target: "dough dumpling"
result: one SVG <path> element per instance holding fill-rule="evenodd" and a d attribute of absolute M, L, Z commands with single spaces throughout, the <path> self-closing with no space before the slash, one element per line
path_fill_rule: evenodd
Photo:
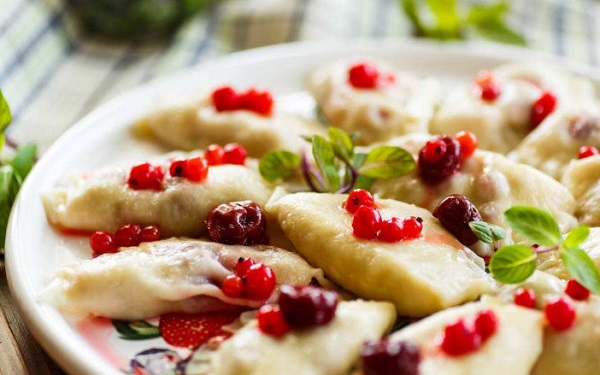
<path fill-rule="evenodd" d="M 399 314 L 409 316 L 424 316 L 448 307 L 472 300 L 492 288 L 491 278 L 482 268 L 482 261 L 441 227 L 438 221 L 427 210 L 392 200 L 377 200 L 377 205 L 384 219 L 394 216 L 404 218 L 412 215 L 423 218 L 423 235 L 421 239 L 403 241 L 391 244 L 375 240 L 369 241 L 359 239 L 352 234 L 352 216 L 341 206 L 348 196 L 338 194 L 298 193 L 285 196 L 268 204 L 267 211 L 277 218 L 284 232 L 300 254 L 310 263 L 324 270 L 328 278 L 362 298 L 389 301 L 394 303 Z"/>
<path fill-rule="evenodd" d="M 562 279 L 567 280 L 571 278 L 564 265 L 561 259 L 558 251 L 554 251 L 538 254 L 537 260 L 538 262 L 538 269 L 544 271 Z M 596 227 L 594 228 L 590 228 L 590 232 L 588 237 L 580 246 L 588 255 L 600 271 L 600 228 Z"/>
<path fill-rule="evenodd" d="M 583 159 L 571 161 L 564 174 L 562 181 L 564 185 L 568 188 L 576 200 L 576 207 L 575 214 L 581 225 L 596 226 L 600 226 L 600 156 L 592 156 Z"/>

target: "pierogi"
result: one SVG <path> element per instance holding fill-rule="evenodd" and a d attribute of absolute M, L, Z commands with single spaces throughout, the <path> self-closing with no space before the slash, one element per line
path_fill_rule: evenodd
<path fill-rule="evenodd" d="M 566 269 L 561 259 L 558 251 L 553 251 L 539 254 L 537 258 L 539 270 L 546 272 L 562 279 L 567 280 L 571 278 L 571 276 Z M 595 227 L 590 229 L 589 235 L 585 241 L 580 246 L 588 255 L 595 265 L 600 271 L 600 228 Z"/>
<path fill-rule="evenodd" d="M 564 174 L 562 181 L 564 185 L 568 188 L 576 200 L 576 207 L 575 214 L 581 225 L 596 226 L 600 226 L 600 156 L 592 156 L 583 159 L 571 161 Z"/>
<path fill-rule="evenodd" d="M 50 302 L 69 315 L 80 316 L 90 315 L 118 319 L 139 320 L 153 317 L 170 312 L 192 313 L 232 309 L 236 306 L 258 308 L 264 301 L 227 297 L 222 291 L 220 286 L 225 278 L 232 273 L 239 258 L 249 258 L 267 265 L 274 271 L 277 284 L 307 285 L 316 280 L 320 285 L 327 286 L 331 285 L 324 277 L 323 271 L 312 267 L 298 255 L 278 248 L 267 246 L 247 247 L 185 239 L 173 238 L 166 240 L 144 243 L 138 247 L 122 248 L 116 254 L 106 254 L 93 259 L 67 264 L 58 271 L 43 294 L 43 298 Z"/>

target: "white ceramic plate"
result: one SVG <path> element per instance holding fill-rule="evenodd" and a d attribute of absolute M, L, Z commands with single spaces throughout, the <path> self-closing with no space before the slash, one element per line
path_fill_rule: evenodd
<path fill-rule="evenodd" d="M 76 171 L 91 170 L 105 165 L 127 163 L 160 153 L 164 150 L 132 138 L 127 130 L 133 121 L 152 110 L 157 100 L 166 95 L 191 96 L 202 88 L 225 84 L 241 87 L 256 86 L 270 89 L 276 96 L 279 107 L 310 114 L 315 104 L 304 90 L 303 82 L 310 71 L 336 59 L 355 56 L 382 58 L 402 69 L 437 77 L 446 85 L 469 80 L 479 71 L 514 60 L 551 60 L 593 80 L 593 71 L 526 50 L 483 44 L 446 44 L 388 41 L 374 42 L 343 41 L 322 43 L 300 43 L 264 48 L 230 55 L 140 87 L 109 102 L 87 116 L 61 137 L 38 163 L 24 185 L 12 214 L 8 231 L 6 263 L 11 290 L 25 321 L 33 334 L 54 359 L 68 372 L 74 374 L 119 374 L 134 354 L 152 346 L 167 347 L 162 340 L 135 342 L 120 340 L 109 324 L 82 325 L 69 322 L 52 307 L 39 301 L 38 295 L 47 283 L 49 276 L 61 265 L 70 260 L 90 258 L 90 252 L 87 237 L 70 237 L 62 235 L 51 228 L 46 221 L 40 197 L 41 192 L 47 190 Z"/>

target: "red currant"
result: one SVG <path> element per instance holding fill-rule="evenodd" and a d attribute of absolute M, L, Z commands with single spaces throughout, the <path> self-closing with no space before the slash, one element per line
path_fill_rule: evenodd
<path fill-rule="evenodd" d="M 532 290 L 523 288 L 519 288 L 515 293 L 514 298 L 514 303 L 517 305 L 528 308 L 534 308 L 536 304 L 536 298 L 535 294 Z"/>
<path fill-rule="evenodd" d="M 475 329 L 483 341 L 487 340 L 490 337 L 496 332 L 498 325 L 498 320 L 495 314 L 492 310 L 482 310 L 476 315 L 474 322 Z"/>
<path fill-rule="evenodd" d="M 186 178 L 190 181 L 195 182 L 201 182 L 207 179 L 208 172 L 209 168 L 206 160 L 201 157 L 196 157 L 185 161 L 184 170 L 184 174 Z"/>
<path fill-rule="evenodd" d="M 349 195 L 347 199 L 344 204 L 346 211 L 353 214 L 361 206 L 375 207 L 374 199 L 370 192 L 366 190 L 362 189 L 354 189 Z"/>
<path fill-rule="evenodd" d="M 379 231 L 382 220 L 381 215 L 378 210 L 372 207 L 364 206 L 360 206 L 353 215 L 352 228 L 353 226 L 353 234 L 357 237 L 363 239 L 374 239 Z"/>
<path fill-rule="evenodd" d="M 211 96 L 212 102 L 215 108 L 219 112 L 226 111 L 230 111 L 238 109 L 239 101 L 239 97 L 235 90 L 229 86 L 225 86 L 217 89 L 213 92 Z"/>
<path fill-rule="evenodd" d="M 240 108 L 248 110 L 262 115 L 267 116 L 271 115 L 273 108 L 273 104 L 274 102 L 272 96 L 266 91 L 262 92 L 254 89 L 251 89 L 246 92 L 240 96 Z"/>
<path fill-rule="evenodd" d="M 478 349 L 481 344 L 481 336 L 475 332 L 473 328 L 465 324 L 464 320 L 460 320 L 446 326 L 444 332 L 441 347 L 442 351 L 451 356 L 458 356 L 470 353 Z"/>
<path fill-rule="evenodd" d="M 206 150 L 204 156 L 209 166 L 218 165 L 222 164 L 224 153 L 224 148 L 217 144 L 211 144 Z"/>
<path fill-rule="evenodd" d="M 131 169 L 128 180 L 128 184 L 131 189 L 140 190 L 148 189 L 149 190 L 155 190 L 159 191 L 162 190 L 162 183 L 165 173 L 161 166 L 154 166 L 148 163 L 144 163 L 135 166 Z"/>
<path fill-rule="evenodd" d="M 446 152 L 447 147 L 445 142 L 441 139 L 436 139 L 427 142 L 422 150 L 423 160 L 429 163 L 435 163 L 442 159 Z"/>
<path fill-rule="evenodd" d="M 284 335 L 290 331 L 290 328 L 287 324 L 282 313 L 279 308 L 270 305 L 266 305 L 261 307 L 258 313 L 257 317 L 259 330 L 264 333 L 276 337 L 280 337 Z"/>
<path fill-rule="evenodd" d="M 453 137 L 460 143 L 461 155 L 462 159 L 465 159 L 473 155 L 477 147 L 478 143 L 476 136 L 472 132 L 466 131 L 460 131 Z"/>
<path fill-rule="evenodd" d="M 546 91 L 534 102 L 532 107 L 530 121 L 532 127 L 537 127 L 547 116 L 553 112 L 556 106 L 557 100 L 556 96 L 552 92 Z"/>
<path fill-rule="evenodd" d="M 571 278 L 567 283 L 565 290 L 566 294 L 575 300 L 587 300 L 590 295 L 590 291 L 586 287 L 582 285 L 573 278 Z"/>
<path fill-rule="evenodd" d="M 224 280 L 221 287 L 223 294 L 229 297 L 234 298 L 241 298 L 245 291 L 245 285 L 241 277 L 236 275 L 228 275 Z"/>
<path fill-rule="evenodd" d="M 478 75 L 476 79 L 476 83 L 479 89 L 479 93 L 482 100 L 489 102 L 495 101 L 501 94 L 501 90 L 499 85 L 494 76 L 489 72 L 483 72 Z"/>
<path fill-rule="evenodd" d="M 578 154 L 578 159 L 582 159 L 596 155 L 600 153 L 595 147 L 591 146 L 583 146 L 579 149 Z"/>
<path fill-rule="evenodd" d="M 118 229 L 114 236 L 114 239 L 118 247 L 125 247 L 138 246 L 141 241 L 141 226 L 134 224 L 127 224 Z"/>
<path fill-rule="evenodd" d="M 244 147 L 235 143 L 227 144 L 224 148 L 224 152 L 222 160 L 222 164 L 231 164 L 244 165 L 247 156 L 247 152 Z"/>
<path fill-rule="evenodd" d="M 181 159 L 177 159 L 179 160 L 174 160 L 171 164 L 169 170 L 169 174 L 173 177 L 183 177 L 184 173 L 185 164 L 185 160 Z"/>
<path fill-rule="evenodd" d="M 258 263 L 251 266 L 245 274 L 246 295 L 251 299 L 258 300 L 267 300 L 271 295 L 274 290 L 276 283 L 276 278 L 274 273 L 271 268 L 261 263 Z"/>
<path fill-rule="evenodd" d="M 437 184 L 448 178 L 458 171 L 461 165 L 461 145 L 457 140 L 448 136 L 437 136 L 426 144 L 419 152 L 418 161 L 418 172 L 423 181 L 430 184 Z"/>
<path fill-rule="evenodd" d="M 573 326 L 576 316 L 575 308 L 573 304 L 568 298 L 560 297 L 547 303 L 544 309 L 546 319 L 552 328 L 557 331 L 565 331 Z"/>
<path fill-rule="evenodd" d="M 90 240 L 90 246 L 94 252 L 98 253 L 98 255 L 108 253 L 112 253 L 117 251 L 117 247 L 113 238 L 109 233 L 102 231 L 96 231 L 91 235 Z"/>
<path fill-rule="evenodd" d="M 366 63 L 362 63 L 351 66 L 348 72 L 348 81 L 353 87 L 361 89 L 372 89 L 377 87 L 379 78 L 379 73 L 377 69 L 374 65 Z"/>
<path fill-rule="evenodd" d="M 402 221 L 402 225 L 403 229 L 404 239 L 415 239 L 420 237 L 423 227 L 422 223 L 423 219 L 420 217 L 409 216 L 411 217 L 406 218 Z"/>
<path fill-rule="evenodd" d="M 377 237 L 380 241 L 389 242 L 391 243 L 398 242 L 404 239 L 404 232 L 403 223 L 400 219 L 396 217 L 391 218 L 383 221 L 380 226 L 380 230 Z"/>
<path fill-rule="evenodd" d="M 152 226 L 147 226 L 142 229 L 140 233 L 140 237 L 142 242 L 150 242 L 157 241 L 161 239 L 161 234 L 159 229 L 157 226 L 151 225 Z"/>
<path fill-rule="evenodd" d="M 240 257 L 237 262 L 235 266 L 235 271 L 234 271 L 236 275 L 241 277 L 245 276 L 249 268 L 255 264 L 254 260 L 251 258 L 246 258 Z"/>

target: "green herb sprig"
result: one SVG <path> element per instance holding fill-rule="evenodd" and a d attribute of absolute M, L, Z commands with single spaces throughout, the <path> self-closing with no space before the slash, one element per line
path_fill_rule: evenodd
<path fill-rule="evenodd" d="M 264 179 L 270 182 L 274 182 L 280 179 L 286 179 L 298 176 L 302 176 L 312 191 L 321 192 L 345 193 L 357 188 L 368 189 L 378 179 L 388 179 L 402 176 L 415 169 L 415 161 L 411 154 L 403 148 L 391 146 L 380 146 L 373 148 L 369 153 L 355 152 L 354 136 L 334 127 L 329 127 L 327 139 L 319 135 L 304 138 L 311 143 L 314 165 L 304 152 L 299 155 L 289 151 L 273 151 L 266 154 L 260 159 L 259 170 Z"/>
<path fill-rule="evenodd" d="M 35 144 L 31 143 L 20 147 L 16 147 L 16 154 L 10 159 L 0 161 L 0 253 L 4 252 L 5 240 L 9 216 L 18 192 L 24 180 L 27 176 L 35 163 L 37 148 Z M 0 152 L 2 152 L 3 147 L 6 142 L 4 131 L 12 121 L 12 115 L 8 104 L 0 90 Z M 15 146 L 10 141 L 9 145 Z"/>
<path fill-rule="evenodd" d="M 537 254 L 552 251 L 558 251 L 561 259 L 568 273 L 593 293 L 600 294 L 600 275 L 596 266 L 585 251 L 579 247 L 589 235 L 589 228 L 585 226 L 576 227 L 564 238 L 560 232 L 558 224 L 551 214 L 538 208 L 525 206 L 515 206 L 506 211 L 504 215 L 507 224 L 519 235 L 536 244 L 532 246 L 516 244 L 501 247 L 492 257 L 489 266 L 490 272 L 498 281 L 509 284 L 524 282 L 535 271 Z M 482 231 L 473 231 L 480 240 L 485 236 Z"/>

